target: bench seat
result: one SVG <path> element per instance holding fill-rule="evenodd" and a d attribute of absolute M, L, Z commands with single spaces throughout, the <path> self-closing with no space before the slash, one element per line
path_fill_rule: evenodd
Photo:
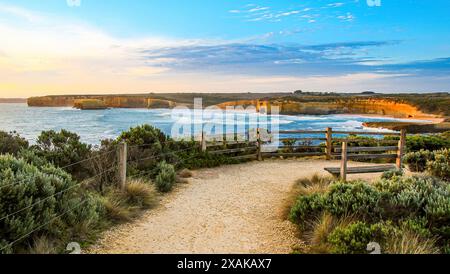
<path fill-rule="evenodd" d="M 377 173 L 384 172 L 397 169 L 396 165 L 376 165 L 378 166 L 373 166 L 355 167 L 351 167 L 347 168 L 347 174 L 354 174 L 373 173 Z M 341 169 L 339 168 L 325 168 L 326 171 L 336 176 L 340 176 Z"/>

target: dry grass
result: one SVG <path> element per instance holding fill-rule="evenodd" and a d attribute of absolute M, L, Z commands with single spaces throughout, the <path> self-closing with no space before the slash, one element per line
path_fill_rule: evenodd
<path fill-rule="evenodd" d="M 31 254 L 58 254 L 58 252 L 54 241 L 49 238 L 45 236 L 41 236 L 41 237 L 36 238 L 33 240 L 33 244 L 30 248 L 28 253 Z"/>
<path fill-rule="evenodd" d="M 156 206 L 158 203 L 158 195 L 154 185 L 149 182 L 142 179 L 128 181 L 124 190 L 113 190 L 109 192 L 105 199 L 104 204 L 108 217 L 113 221 L 122 222 L 127 222 L 138 216 L 143 209 L 149 209 Z"/>
<path fill-rule="evenodd" d="M 184 178 L 189 178 L 193 177 L 193 172 L 187 169 L 182 169 L 184 170 L 181 170 L 178 174 L 179 177 Z"/>
<path fill-rule="evenodd" d="M 147 209 L 153 207 L 157 204 L 157 192 L 153 184 L 150 183 L 141 179 L 136 180 L 128 181 L 124 191 L 118 192 L 119 198 L 124 200 L 126 204 L 131 206 L 135 206 Z"/>
<path fill-rule="evenodd" d="M 129 221 L 133 218 L 133 214 L 130 209 L 123 204 L 123 202 L 113 198 L 109 197 L 104 201 L 104 205 L 108 219 L 118 222 L 125 222 Z"/>
<path fill-rule="evenodd" d="M 180 177 L 182 176 L 177 176 L 176 179 L 176 183 L 179 184 L 189 184 L 190 182 L 188 178 Z"/>
<path fill-rule="evenodd" d="M 314 221 L 309 224 L 310 229 L 303 233 L 302 238 L 306 241 L 307 245 L 305 252 L 311 254 L 331 254 L 331 248 L 327 242 L 329 236 L 336 228 L 341 227 L 345 227 L 349 225 L 355 221 L 355 217 L 351 216 L 346 216 L 339 218 L 333 217 L 330 213 L 325 213 Z"/>
<path fill-rule="evenodd" d="M 384 253 L 395 254 L 440 254 L 440 250 L 436 246 L 436 240 L 432 239 L 424 239 L 415 233 L 406 231 L 397 237 L 393 237 L 387 241 Z"/>

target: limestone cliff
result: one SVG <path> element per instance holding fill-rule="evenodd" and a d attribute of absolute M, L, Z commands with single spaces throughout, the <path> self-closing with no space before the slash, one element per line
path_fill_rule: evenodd
<path fill-rule="evenodd" d="M 89 102 L 95 101 L 100 102 L 107 108 L 172 108 L 177 106 L 177 103 L 169 100 L 155 99 L 148 96 L 130 96 L 124 95 L 116 96 L 112 95 L 98 96 L 90 96 L 55 96 L 33 97 L 29 98 L 27 102 L 29 106 L 34 107 L 76 107 L 80 105 L 80 102 Z"/>
<path fill-rule="evenodd" d="M 318 115 L 341 114 L 384 115 L 400 118 L 415 118 L 419 119 L 424 118 L 433 118 L 437 116 L 431 115 L 422 112 L 416 107 L 406 103 L 397 102 L 392 100 L 380 99 L 341 99 L 326 101 L 320 101 L 320 98 L 316 101 L 310 101 L 304 102 L 286 99 L 277 99 L 273 100 L 262 100 L 226 102 L 218 105 L 219 107 L 224 108 L 232 106 L 255 106 L 257 110 L 265 107 L 270 111 L 274 106 L 278 106 L 281 114 L 302 115 Z"/>
<path fill-rule="evenodd" d="M 386 115 L 399 118 L 414 118 L 418 119 L 427 118 L 433 118 L 437 116 L 426 114 L 414 105 L 400 100 L 395 100 L 381 97 L 377 98 L 345 97 L 324 98 L 319 96 L 315 97 L 300 98 L 282 97 L 277 96 L 271 97 L 269 96 L 265 99 L 234 100 L 232 101 L 218 99 L 217 106 L 224 109 L 231 106 L 254 106 L 258 112 L 264 108 L 270 111 L 273 106 L 279 106 L 281 114 L 323 115 L 332 114 L 351 114 L 374 115 Z M 160 95 L 158 96 L 150 94 L 146 95 L 112 95 L 58 96 L 33 97 L 28 99 L 28 105 L 35 107 L 60 107 L 64 106 L 75 107 L 77 100 L 97 100 L 102 102 L 106 107 L 113 108 L 173 108 L 180 105 L 189 105 L 185 103 L 177 103 L 176 96 L 169 100 L 165 99 Z"/>

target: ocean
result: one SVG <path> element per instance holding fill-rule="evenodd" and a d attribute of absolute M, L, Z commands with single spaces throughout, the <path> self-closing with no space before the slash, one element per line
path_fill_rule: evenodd
<path fill-rule="evenodd" d="M 138 125 L 149 124 L 158 128 L 167 134 L 171 135 L 173 126 L 177 123 L 189 127 L 192 123 L 192 131 L 194 131 L 194 124 L 203 123 L 197 116 L 192 122 L 190 118 L 176 119 L 170 109 L 132 109 L 80 110 L 68 107 L 45 107 L 39 108 L 29 107 L 25 104 L 0 104 L 0 130 L 9 132 L 14 130 L 31 143 L 35 143 L 36 138 L 43 130 L 56 130 L 65 129 L 77 133 L 83 142 L 96 145 L 103 139 L 116 138 L 121 132 Z M 299 115 L 295 116 L 289 115 L 264 115 L 252 113 L 236 112 L 233 124 L 237 124 L 238 133 L 250 128 L 257 128 L 256 118 L 263 119 L 274 120 L 281 130 L 323 130 L 330 126 L 336 130 L 363 130 L 376 132 L 385 130 L 369 128 L 364 128 L 362 123 L 372 121 L 404 121 L 404 120 L 385 117 L 368 117 L 357 115 L 335 115 L 313 116 Z M 216 121 L 207 124 L 218 124 L 216 115 Z M 197 129 L 196 134 L 200 134 Z"/>

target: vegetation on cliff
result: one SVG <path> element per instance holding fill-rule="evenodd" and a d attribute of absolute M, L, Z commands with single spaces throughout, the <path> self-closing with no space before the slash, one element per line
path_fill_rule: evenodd
<path fill-rule="evenodd" d="M 363 181 L 343 182 L 317 177 L 300 180 L 297 187 L 299 195 L 297 200 L 293 205 L 289 216 L 290 220 L 299 226 L 303 240 L 306 242 L 306 246 L 297 248 L 296 252 L 305 253 L 367 254 L 371 243 L 379 244 L 382 253 L 401 254 L 425 254 L 446 253 L 450 252 L 450 211 L 448 206 L 450 202 L 450 193 L 449 182 L 425 175 L 410 177 L 394 173 L 390 173 L 373 184 Z"/>
<path fill-rule="evenodd" d="M 74 103 L 74 107 L 83 110 L 95 110 L 106 109 L 107 107 L 105 103 L 101 100 L 93 99 L 83 99 L 81 100 L 75 100 Z"/>
<path fill-rule="evenodd" d="M 225 156 L 208 158 L 201 151 L 198 143 L 173 140 L 154 127 L 143 125 L 124 132 L 116 140 L 103 140 L 101 146 L 95 147 L 82 143 L 78 135 L 64 130 L 42 132 L 35 145 L 29 146 L 28 142 L 15 133 L 0 132 L 0 253 L 63 253 L 67 243 L 75 241 L 85 245 L 93 242 L 100 231 L 114 224 L 130 220 L 139 215 L 142 211 L 155 205 L 157 192 L 168 192 L 189 173 L 185 168 L 211 166 L 236 162 Z M 118 146 L 122 141 L 128 143 L 128 183 L 124 189 L 118 189 L 118 162 L 117 158 Z"/>

